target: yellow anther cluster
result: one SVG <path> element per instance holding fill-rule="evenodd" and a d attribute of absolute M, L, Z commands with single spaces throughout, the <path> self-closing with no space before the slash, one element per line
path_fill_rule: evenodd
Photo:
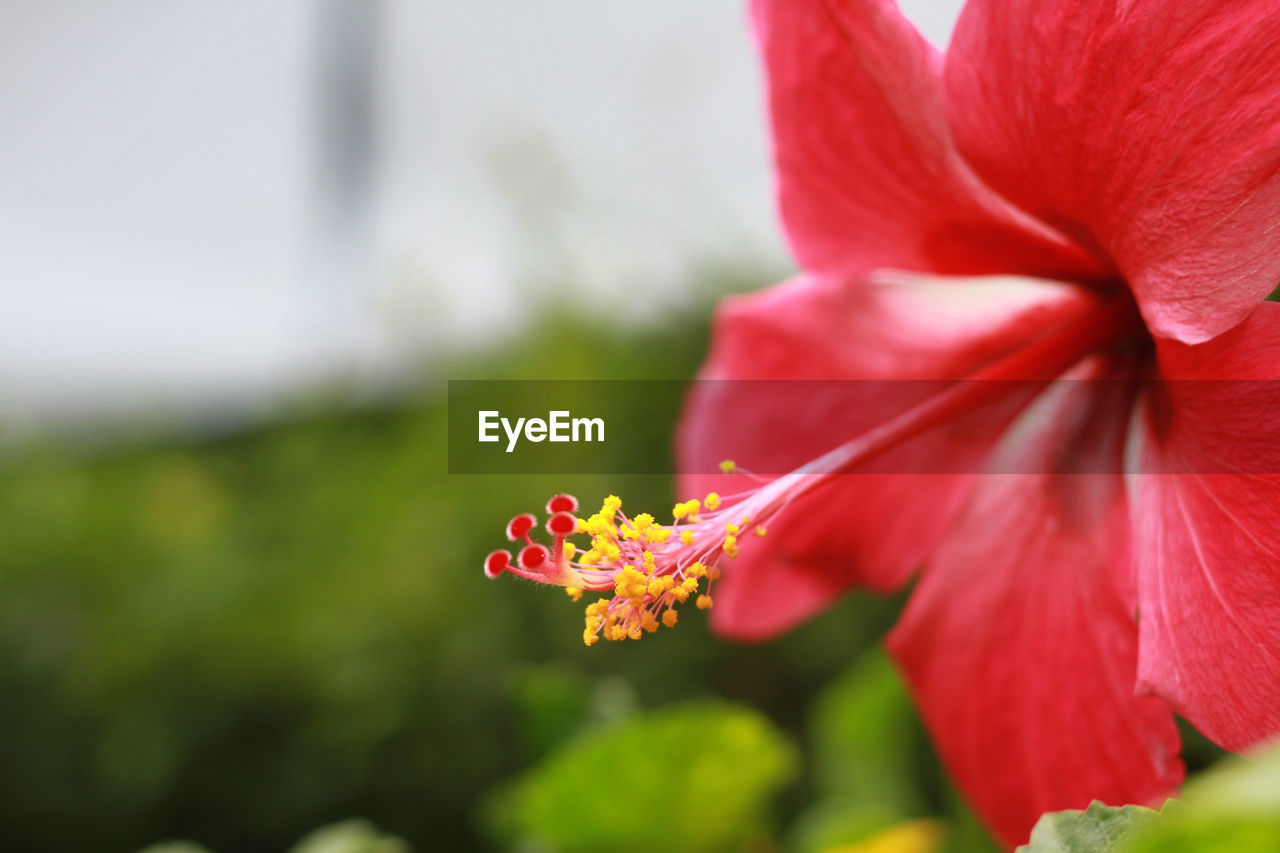
<path fill-rule="evenodd" d="M 630 525 L 624 525 L 621 529 L 621 535 L 624 540 L 635 540 L 653 544 L 664 544 L 671 535 L 672 530 L 656 523 L 654 517 L 647 513 L 642 513 L 630 520 Z"/>
<path fill-rule="evenodd" d="M 722 473 L 727 474 L 735 473 L 736 468 L 736 464 L 734 460 L 725 459 L 719 463 L 719 468 Z"/>
<path fill-rule="evenodd" d="M 612 583 L 612 590 L 605 586 L 606 596 L 586 606 L 583 641 L 590 646 L 602 637 L 608 640 L 638 639 L 662 626 L 673 627 L 678 623 L 677 606 L 694 598 L 699 609 L 711 608 L 710 585 L 719 575 L 719 569 L 695 558 L 710 561 L 720 554 L 732 559 L 738 555 L 739 537 L 752 529 L 749 515 L 735 522 L 712 514 L 722 506 L 722 498 L 713 491 L 700 500 L 675 503 L 672 512 L 675 522 L 670 525 L 659 524 L 650 513 L 642 513 L 629 517 L 621 511 L 622 501 L 614 495 L 605 499 L 599 511 L 578 521 L 577 532 L 590 536 L 590 548 L 586 551 L 565 543 L 564 559 L 583 570 L 591 589 L 601 589 L 601 581 Z M 583 591 L 582 585 L 567 588 L 567 594 L 577 602 Z M 763 526 L 755 527 L 756 536 L 763 536 Z M 678 534 L 678 541 L 668 544 L 673 534 Z"/>
<path fill-rule="evenodd" d="M 583 593 L 582 589 L 574 587 L 565 587 L 565 591 L 569 598 L 570 598 L 575 602 L 580 601 Z"/>
<path fill-rule="evenodd" d="M 694 499 L 682 503 L 678 503 L 674 505 L 672 513 L 674 520 L 680 520 L 689 517 L 696 516 L 701 508 L 700 500 Z"/>
<path fill-rule="evenodd" d="M 652 551 L 644 550 L 641 567 L 626 565 L 614 575 L 614 595 L 612 599 L 603 598 L 587 606 L 585 616 L 584 643 L 593 645 L 601 635 L 610 640 L 640 639 L 644 633 L 657 630 L 661 611 L 661 623 L 673 628 L 678 618 L 674 606 L 685 601 L 697 590 L 700 578 L 709 576 L 711 570 L 697 561 L 684 570 L 682 580 L 671 574 L 656 574 L 657 568 Z"/>

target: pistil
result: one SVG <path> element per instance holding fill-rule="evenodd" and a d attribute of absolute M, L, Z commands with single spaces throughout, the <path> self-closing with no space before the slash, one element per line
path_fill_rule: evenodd
<path fill-rule="evenodd" d="M 611 593 L 587 606 L 583 639 L 589 646 L 603 636 L 610 640 L 637 639 L 663 625 L 673 627 L 677 621 L 676 607 L 695 595 L 698 609 L 712 608 L 711 585 L 719 574 L 721 560 L 733 560 L 750 539 L 767 536 L 768 526 L 790 502 L 838 476 L 853 472 L 880 453 L 1010 394 L 1011 388 L 1039 390 L 1088 354 L 1122 340 L 1138 321 L 1132 304 L 1117 298 L 1096 303 L 1090 310 L 1081 311 L 964 380 L 959 380 L 916 406 L 772 481 L 759 478 L 726 461 L 721 468 L 758 484 L 724 497 L 715 493 L 674 505 L 671 524 L 659 524 L 650 513 L 627 516 L 618 497 L 606 497 L 599 511 L 585 518 L 577 517 L 578 501 L 570 495 L 557 495 L 548 502 L 545 529 L 554 543 L 549 547 L 532 539 L 538 520 L 531 514 L 516 515 L 506 527 L 509 540 L 525 543 L 515 558 L 506 550 L 493 551 L 485 560 L 485 574 L 493 579 L 506 572 L 538 582 L 563 586 L 575 601 L 587 590 Z M 573 536 L 588 536 L 587 548 L 573 542 Z"/>

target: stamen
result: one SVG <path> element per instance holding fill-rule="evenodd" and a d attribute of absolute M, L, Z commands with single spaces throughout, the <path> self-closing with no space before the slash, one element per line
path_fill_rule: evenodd
<path fill-rule="evenodd" d="M 495 552 L 486 560 L 485 574 L 494 579 L 505 570 L 534 581 L 564 586 L 569 597 L 576 601 L 588 590 L 607 593 L 586 609 L 584 640 L 589 646 L 601 636 L 611 640 L 636 639 L 663 626 L 673 627 L 679 619 L 675 607 L 697 594 L 696 604 L 701 610 L 711 607 L 710 584 L 720 573 L 714 562 L 720 557 L 735 558 L 739 545 L 735 533 L 753 517 L 770 517 L 771 506 L 753 498 L 755 491 L 723 498 L 713 494 L 674 506 L 675 524 L 661 525 L 647 512 L 630 517 L 623 512 L 621 499 L 609 495 L 598 512 L 580 519 L 568 508 L 579 505 L 570 495 L 557 495 L 546 504 L 552 514 L 544 527 L 556 540 L 551 548 L 532 541 L 535 518 L 529 514 L 517 515 L 508 526 L 508 537 L 527 542 L 513 566 L 508 551 Z M 581 548 L 570 540 L 575 534 L 589 537 L 589 548 Z"/>

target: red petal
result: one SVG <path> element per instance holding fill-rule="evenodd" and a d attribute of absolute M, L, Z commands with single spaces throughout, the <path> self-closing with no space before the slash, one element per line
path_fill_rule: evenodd
<path fill-rule="evenodd" d="M 1044 0 L 970 0 L 958 23 L 946 61 L 947 114 L 959 149 L 990 184 L 1020 206 L 1112 259 L 1133 288 L 1148 324 L 1157 334 L 1200 343 L 1239 322 L 1280 280 L 1280 275 L 1280 117 L 1280 67 L 1273 50 L 1280 41 L 1280 5 L 1273 0 L 1178 0 Z"/>
<path fill-rule="evenodd" d="M 1008 845 L 1022 844 L 1043 811 L 1084 807 L 1095 798 L 1111 804 L 1154 801 L 1173 791 L 1182 778 L 1177 732 L 1168 706 L 1159 700 L 1134 696 L 1138 633 L 1134 623 L 1128 519 L 1120 475 L 1029 473 L 985 476 L 953 529 L 934 555 L 889 642 L 950 773 L 984 819 Z M 1049 472 L 1061 453 L 1090 470 L 1117 470 L 1129 400 L 1116 386 L 1060 384 L 1032 411 L 1050 425 L 1018 448 L 1021 470 Z"/>
<path fill-rule="evenodd" d="M 1145 688 L 1164 698 L 1208 736 L 1228 749 L 1239 750 L 1280 733 L 1280 506 L 1280 404 L 1280 305 L 1266 302 L 1249 320 L 1213 341 L 1194 348 L 1167 342 L 1160 350 L 1163 375 L 1178 382 L 1167 383 L 1167 401 L 1151 405 L 1144 459 L 1146 470 L 1172 473 L 1142 475 L 1133 480 L 1137 524 L 1141 639 L 1140 677 Z"/>
<path fill-rule="evenodd" d="M 930 384 L 895 381 L 962 378 L 1016 347 L 1032 331 L 1052 324 L 1060 314 L 1079 310 L 1080 290 L 1039 283 L 939 282 L 922 279 L 913 284 L 859 284 L 809 277 L 753 295 L 726 300 L 716 318 L 713 348 L 700 376 L 704 380 L 885 380 L 820 384 L 808 398 L 789 382 L 766 394 L 753 382 L 699 381 L 692 390 L 679 428 L 680 494 L 699 497 L 711 490 L 726 495 L 750 485 L 740 476 L 711 474 L 720 459 L 731 458 L 747 469 L 773 474 L 785 471 L 847 441 L 863 430 L 880 424 L 930 390 Z M 744 639 L 764 638 L 793 626 L 855 584 L 888 591 L 902 584 L 942 533 L 973 478 L 946 471 L 972 471 L 1013 412 L 1007 407 L 983 411 L 915 439 L 876 459 L 869 473 L 851 474 L 795 501 L 770 523 L 767 538 L 749 540 L 718 582 L 713 623 L 721 633 Z"/>
<path fill-rule="evenodd" d="M 767 71 L 781 211 L 795 255 L 803 268 L 819 271 L 861 271 L 886 267 L 959 274 L 1011 272 L 1079 280 L 1097 275 L 1099 266 L 1079 249 L 1017 211 L 979 183 L 955 151 L 943 114 L 939 55 L 900 14 L 891 0 L 756 0 L 753 9 Z"/>

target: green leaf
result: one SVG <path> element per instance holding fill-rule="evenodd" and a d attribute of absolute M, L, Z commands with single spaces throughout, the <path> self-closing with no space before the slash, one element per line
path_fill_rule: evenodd
<path fill-rule="evenodd" d="M 822 796 L 870 808 L 896 819 L 927 813 L 923 793 L 920 789 L 917 756 L 926 752 L 924 736 L 910 699 L 900 679 L 885 653 L 878 647 L 864 655 L 857 663 L 824 689 L 816 701 L 810 720 L 811 740 L 817 787 Z"/>
<path fill-rule="evenodd" d="M 1267 818 L 1280 823 L 1280 746 L 1273 746 L 1247 757 L 1233 756 L 1225 759 L 1187 784 L 1183 799 L 1190 809 L 1222 817 L 1250 817 Z"/>
<path fill-rule="evenodd" d="M 770 798 L 795 774 L 797 766 L 796 750 L 765 717 L 750 709 L 721 702 L 698 702 L 651 712 L 589 733 L 560 748 L 519 782 L 494 797 L 487 806 L 490 827 L 523 847 L 548 849 L 571 853 L 578 851 L 707 851 L 732 850 L 762 833 Z"/>
<path fill-rule="evenodd" d="M 1180 853 L 1185 850 L 1200 853 L 1272 853 L 1280 848 L 1280 748 L 1273 747 L 1249 758 L 1231 757 L 1187 784 L 1180 807 L 1165 809 L 1160 818 L 1137 837 L 1125 853 Z"/>
<path fill-rule="evenodd" d="M 1084 811 L 1068 810 L 1044 814 L 1031 832 L 1029 843 L 1018 848 L 1018 853 L 1109 853 L 1126 849 L 1124 845 L 1141 828 L 1151 821 L 1157 813 L 1139 806 L 1110 807 L 1095 801 Z"/>

